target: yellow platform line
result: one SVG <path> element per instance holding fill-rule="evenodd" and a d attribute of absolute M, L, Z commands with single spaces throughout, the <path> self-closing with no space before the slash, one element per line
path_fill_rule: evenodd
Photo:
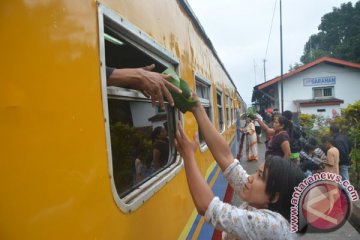
<path fill-rule="evenodd" d="M 204 223 L 205 219 L 204 217 L 201 217 L 199 222 L 193 235 L 192 239 L 198 239 L 198 237 L 200 233 L 202 227 Z M 213 186 L 221 170 L 220 167 L 219 167 L 214 175 L 214 176 L 209 184 L 211 188 Z"/>
<path fill-rule="evenodd" d="M 189 233 L 191 229 L 198 214 L 197 210 L 195 209 L 194 209 L 188 221 L 178 239 L 181 240 L 185 240 Z M 205 179 L 208 179 L 212 171 L 213 171 L 217 164 L 218 163 L 214 162 L 209 166 L 205 175 Z M 201 218 L 195 231 L 193 236 L 198 236 L 198 235 L 202 226 L 204 222 L 204 218 Z M 210 184 L 210 187 L 212 187 L 216 180 L 220 172 L 220 168 L 217 170 L 209 184 Z M 200 229 L 199 226 L 200 226 L 201 226 Z M 197 232 L 198 230 L 198 233 L 195 232 Z"/>

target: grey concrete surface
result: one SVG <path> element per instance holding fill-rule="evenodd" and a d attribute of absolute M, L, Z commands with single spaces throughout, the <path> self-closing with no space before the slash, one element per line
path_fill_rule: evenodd
<path fill-rule="evenodd" d="M 298 236 L 298 240 L 315 240 L 313 239 L 320 240 L 358 240 L 360 239 L 360 235 L 348 221 L 342 226 L 342 227 L 335 231 L 330 233 L 306 233 L 303 235 Z"/>

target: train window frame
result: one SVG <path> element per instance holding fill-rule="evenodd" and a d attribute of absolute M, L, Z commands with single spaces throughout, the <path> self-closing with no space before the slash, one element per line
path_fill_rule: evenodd
<path fill-rule="evenodd" d="M 217 89 L 216 94 L 217 105 L 218 119 L 217 117 L 218 123 L 218 129 L 221 134 L 225 131 L 225 127 L 226 123 L 225 122 L 224 109 L 224 105 L 223 92 L 219 89 Z M 219 99 L 218 95 L 220 95 L 220 105 L 219 103 Z M 220 118 L 221 116 L 222 121 L 222 125 L 221 123 Z M 219 110 L 220 109 L 222 110 Z"/>
<path fill-rule="evenodd" d="M 173 149 L 170 153 L 174 159 L 171 164 L 163 169 L 143 183 L 135 188 L 125 196 L 121 198 L 117 191 L 114 180 L 112 152 L 111 145 L 108 100 L 110 95 L 119 98 L 132 99 L 136 99 L 143 102 L 146 97 L 139 92 L 134 90 L 125 89 L 117 87 L 108 87 L 106 79 L 105 36 L 105 25 L 115 30 L 123 38 L 145 54 L 167 67 L 173 67 L 175 71 L 179 73 L 179 62 L 175 55 L 170 52 L 157 43 L 145 33 L 126 20 L 117 13 L 100 3 L 98 3 L 98 20 L 99 42 L 100 72 L 105 130 L 108 166 L 112 194 L 116 204 L 123 212 L 128 213 L 132 212 L 141 206 L 148 200 L 168 182 L 178 174 L 183 169 L 183 162 L 176 150 L 173 143 L 169 144 Z M 182 115 L 178 110 L 174 110 L 172 127 L 176 128 L 178 119 L 182 119 Z"/>
<path fill-rule="evenodd" d="M 214 122 L 213 100 L 212 93 L 212 85 L 210 80 L 209 80 L 197 73 L 195 73 L 195 91 L 197 92 L 197 85 L 201 85 L 203 87 L 208 90 L 208 98 L 204 98 L 200 96 L 197 94 L 200 102 L 204 108 L 208 107 L 210 112 L 211 113 L 207 115 L 212 123 Z M 206 142 L 201 140 L 201 136 L 200 129 L 198 131 L 199 134 L 200 150 L 202 152 L 206 151 L 208 148 Z"/>
<path fill-rule="evenodd" d="M 234 125 L 236 122 L 236 114 L 235 107 L 234 102 L 235 104 L 234 98 L 231 98 L 231 104 L 232 118 L 232 124 Z"/>
<path fill-rule="evenodd" d="M 227 94 L 225 95 L 226 109 L 226 117 L 227 125 L 228 129 L 230 127 L 232 122 L 231 119 L 231 111 L 230 98 L 229 94 Z"/>

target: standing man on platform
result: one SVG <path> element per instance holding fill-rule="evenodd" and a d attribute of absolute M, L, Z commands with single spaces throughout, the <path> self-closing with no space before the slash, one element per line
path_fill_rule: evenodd
<path fill-rule="evenodd" d="M 340 157 L 339 166 L 339 173 L 343 180 L 348 180 L 349 178 L 349 172 L 348 174 L 350 163 L 350 157 L 349 155 L 351 151 L 351 144 L 347 137 L 344 135 L 339 133 L 339 127 L 336 125 L 331 125 L 330 128 L 330 133 L 334 140 L 335 147 L 339 150 Z"/>

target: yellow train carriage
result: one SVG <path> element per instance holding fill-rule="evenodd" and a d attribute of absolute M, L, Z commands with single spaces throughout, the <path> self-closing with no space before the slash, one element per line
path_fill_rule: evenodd
<path fill-rule="evenodd" d="M 0 106 L 1 131 L 0 153 L 0 239 L 175 239 L 188 237 L 196 214 L 187 186 L 182 162 L 174 147 L 174 135 L 177 121 L 182 121 L 188 134 L 192 135 L 198 129 L 192 114 L 183 114 L 167 106 L 164 110 L 151 107 L 150 101 L 137 91 L 106 86 L 106 67 L 141 67 L 154 63 L 158 72 L 171 68 L 197 92 L 211 119 L 231 145 L 235 140 L 235 109 L 244 104 L 231 79 L 186 1 L 164 0 L 106 0 L 102 1 L 44 0 L 25 0 L 21 1 L 2 1 L 0 11 L 1 39 Z M 166 128 L 169 140 L 167 160 L 159 169 L 152 166 L 152 151 L 151 132 L 158 126 Z M 215 163 L 200 135 L 201 145 L 197 160 L 205 178 L 213 171 Z"/>

